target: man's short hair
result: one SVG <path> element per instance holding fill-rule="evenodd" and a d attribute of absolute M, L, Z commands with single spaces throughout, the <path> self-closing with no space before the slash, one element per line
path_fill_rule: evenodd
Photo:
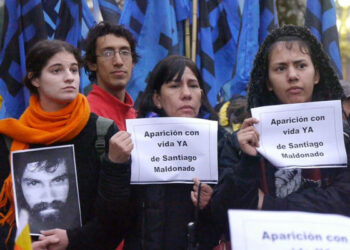
<path fill-rule="evenodd" d="M 114 25 L 110 23 L 102 21 L 93 27 L 89 32 L 86 41 L 86 51 L 84 59 L 84 67 L 89 77 L 90 81 L 96 81 L 96 72 L 90 70 L 87 63 L 91 63 L 95 64 L 97 60 L 96 53 L 96 43 L 98 38 L 109 34 L 113 34 L 117 37 L 121 37 L 126 39 L 129 44 L 131 49 L 133 65 L 138 62 L 139 56 L 136 51 L 136 47 L 137 43 L 134 37 L 130 31 L 122 25 Z"/>

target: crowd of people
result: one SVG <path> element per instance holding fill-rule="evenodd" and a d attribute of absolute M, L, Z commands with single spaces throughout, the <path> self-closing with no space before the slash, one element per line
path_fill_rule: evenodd
<path fill-rule="evenodd" d="M 147 85 L 136 107 L 126 88 L 139 57 L 136 50 L 136 41 L 125 27 L 102 22 L 89 31 L 84 59 L 78 50 L 64 41 L 44 40 L 35 44 L 27 54 L 25 85 L 31 92 L 30 103 L 20 119 L 4 119 L 0 121 L 0 181 L 2 189 L 0 195 L 0 249 L 13 249 L 16 231 L 15 206 L 10 165 L 10 152 L 53 146 L 74 145 L 74 150 L 82 226 L 68 229 L 60 228 L 51 228 L 40 231 L 40 236 L 33 238 L 32 249 L 213 249 L 223 237 L 229 240 L 227 209 L 247 209 L 281 211 L 303 211 L 321 213 L 332 213 L 350 216 L 350 168 L 296 169 L 279 169 L 258 153 L 259 134 L 254 125 L 260 122 L 251 116 L 250 109 L 263 106 L 333 100 L 344 100 L 344 106 L 349 95 L 330 65 L 329 60 L 321 45 L 307 28 L 290 25 L 275 29 L 264 41 L 256 56 L 249 83 L 247 97 L 233 96 L 231 100 L 215 109 L 210 105 L 201 73 L 194 62 L 184 56 L 172 55 L 165 58 L 158 63 L 148 77 Z M 195 177 L 192 184 L 164 184 L 130 185 L 131 153 L 134 147 L 130 134 L 126 130 L 126 120 L 139 118 L 167 117 L 188 117 L 221 121 L 217 134 L 217 146 L 219 180 L 217 185 L 205 184 Z M 49 179 L 61 184 L 67 182 L 65 173 L 70 165 L 59 159 L 48 166 L 63 170 Z M 93 85 L 87 97 L 79 92 L 81 66 L 85 68 Z M 40 182 L 33 178 L 48 167 L 35 169 L 36 174 L 25 172 L 17 181 L 24 186 L 33 186 Z M 349 111 L 344 107 L 344 137 L 347 155 L 350 156 L 349 125 Z M 99 140 L 99 116 L 112 120 L 102 138 L 102 145 Z M 49 216 L 54 207 L 42 206 L 35 211 Z M 33 165 L 47 165 L 39 162 Z"/>

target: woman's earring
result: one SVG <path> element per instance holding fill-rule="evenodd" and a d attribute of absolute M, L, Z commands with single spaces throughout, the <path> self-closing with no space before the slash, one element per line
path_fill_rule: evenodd
<path fill-rule="evenodd" d="M 269 81 L 268 81 L 266 85 L 266 86 L 269 92 L 270 90 L 270 92 L 273 91 L 273 89 L 270 84 Z"/>
<path fill-rule="evenodd" d="M 153 98 L 153 102 L 156 108 L 157 107 L 159 109 L 161 109 L 161 106 L 159 98 L 160 98 L 158 94 L 155 92 L 153 95 L 152 100 Z"/>
<path fill-rule="evenodd" d="M 161 105 L 159 101 L 157 100 L 155 101 L 154 102 L 155 106 L 159 109 L 161 109 Z"/>

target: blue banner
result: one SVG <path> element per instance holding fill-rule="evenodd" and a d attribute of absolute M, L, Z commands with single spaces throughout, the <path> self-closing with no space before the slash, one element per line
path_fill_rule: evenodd
<path fill-rule="evenodd" d="M 95 23 L 85 1 L 65 0 L 52 0 L 48 1 L 32 0 L 5 0 L 5 5 L 4 40 L 3 47 L 0 53 L 0 93 L 4 100 L 1 107 L 0 118 L 11 117 L 18 118 L 23 112 L 28 105 L 30 93 L 23 85 L 23 79 L 26 73 L 25 60 L 26 52 L 38 41 L 44 39 L 57 39 L 64 40 L 79 48 L 83 47 L 83 43 L 88 31 Z M 81 90 L 89 83 L 84 76 L 84 72 L 82 72 Z"/>
<path fill-rule="evenodd" d="M 342 68 L 340 52 L 339 47 L 339 43 L 338 32 L 336 24 L 336 10 L 335 5 L 333 0 L 308 0 L 307 5 L 305 19 L 305 24 L 318 39 L 322 43 L 325 50 L 329 55 L 331 64 L 340 79 L 342 79 Z"/>
<path fill-rule="evenodd" d="M 138 44 L 136 49 L 141 58 L 134 68 L 131 80 L 127 86 L 127 90 L 134 99 L 137 99 L 140 93 L 145 89 L 147 76 L 158 62 L 162 59 L 171 54 L 184 54 L 183 47 L 183 33 L 178 32 L 180 23 L 178 22 L 175 10 L 176 9 L 186 8 L 186 4 L 182 5 L 184 1 L 165 0 L 167 1 L 126 0 L 120 20 L 120 24 L 125 25 L 133 34 L 136 37 Z M 179 18 L 185 16 L 183 9 L 179 12 Z"/>
<path fill-rule="evenodd" d="M 260 45 L 264 40 L 271 30 L 277 27 L 277 19 L 275 1 L 273 0 L 260 0 L 259 2 L 255 0 L 245 0 L 240 36 L 237 55 L 237 61 L 234 79 L 231 83 L 231 95 L 237 94 L 246 95 L 246 89 L 250 79 L 250 73 L 252 69 L 255 57 Z"/>

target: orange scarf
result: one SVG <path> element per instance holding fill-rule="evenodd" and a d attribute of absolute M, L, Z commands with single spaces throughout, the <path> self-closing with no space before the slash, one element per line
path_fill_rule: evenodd
<path fill-rule="evenodd" d="M 18 121 L 12 118 L 8 119 L 0 120 L 0 133 L 4 134 L 13 139 L 11 151 L 21 150 L 29 148 L 29 144 L 38 144 L 49 145 L 58 142 L 63 142 L 71 140 L 77 136 L 87 124 L 90 116 L 90 108 L 86 98 L 80 93 L 75 100 L 62 109 L 56 112 L 46 112 L 42 110 L 37 96 L 33 95 L 30 99 L 30 104 Z M 12 178 L 10 174 L 4 182 L 0 195 L 0 209 L 9 206 L 9 208 L 6 214 L 0 213 L 0 224 L 8 223 L 13 229 L 15 216 L 14 200 L 12 186 Z"/>

